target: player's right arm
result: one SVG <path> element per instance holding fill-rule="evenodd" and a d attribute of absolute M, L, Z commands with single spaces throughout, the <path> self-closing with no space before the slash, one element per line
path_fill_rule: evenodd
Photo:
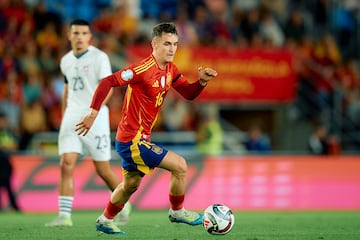
<path fill-rule="evenodd" d="M 61 104 L 62 114 L 63 116 L 67 105 L 68 89 L 68 84 L 66 80 L 66 79 L 65 77 L 64 87 L 62 95 Z"/>
<path fill-rule="evenodd" d="M 102 79 L 97 87 L 92 99 L 92 102 L 90 106 L 91 109 L 90 112 L 85 115 L 76 125 L 75 130 L 78 134 L 78 135 L 82 135 L 84 136 L 86 135 L 93 124 L 98 114 L 100 108 L 112 89 L 113 84 L 116 79 L 113 75 L 113 74 L 109 76 Z"/>
<path fill-rule="evenodd" d="M 98 58 L 97 63 L 99 64 L 96 64 L 98 75 L 99 79 L 101 80 L 108 76 L 112 74 L 111 66 L 109 58 L 107 54 L 103 52 L 100 52 L 102 53 L 98 55 L 99 60 Z M 113 93 L 113 90 L 111 89 L 104 100 L 102 104 L 105 105 L 107 104 Z"/>
<path fill-rule="evenodd" d="M 82 135 L 84 136 L 86 135 L 93 124 L 100 109 L 104 101 L 109 95 L 109 94 L 112 90 L 112 87 L 115 87 L 125 85 L 126 82 L 119 80 L 120 78 L 121 80 L 121 72 L 124 70 L 121 70 L 117 72 L 106 77 L 101 80 L 94 93 L 90 107 L 91 108 L 90 112 L 83 117 L 76 125 L 75 130 L 78 134 L 78 135 Z"/>
<path fill-rule="evenodd" d="M 89 113 L 84 116 L 76 125 L 75 131 L 80 135 L 86 135 L 93 124 L 100 108 L 106 98 L 113 87 L 124 86 L 131 83 L 135 83 L 140 78 L 135 75 L 133 69 L 134 65 L 127 68 L 121 70 L 102 79 L 97 87 L 93 96 L 91 105 L 90 106 L 91 109 Z"/>
<path fill-rule="evenodd" d="M 65 61 L 66 55 L 62 57 L 60 61 L 60 68 L 61 72 L 64 77 L 64 83 L 63 90 L 62 94 L 61 103 L 62 116 L 64 116 L 65 110 L 67 106 L 68 92 L 69 91 L 68 86 L 69 88 L 68 80 L 65 73 L 66 71 L 66 67 L 64 66 L 66 61 L 66 59 Z"/>
<path fill-rule="evenodd" d="M 88 132 L 93 124 L 97 116 L 99 111 L 95 109 L 92 108 L 89 113 L 88 113 L 76 124 L 75 131 L 79 134 L 77 135 L 81 135 L 85 136 Z"/>
<path fill-rule="evenodd" d="M 117 73 L 110 75 L 109 76 L 102 79 L 99 84 L 94 93 L 90 107 L 92 109 L 99 111 L 100 108 L 104 101 L 108 97 L 110 92 L 112 91 L 112 87 L 120 86 L 119 85 L 116 76 Z"/>

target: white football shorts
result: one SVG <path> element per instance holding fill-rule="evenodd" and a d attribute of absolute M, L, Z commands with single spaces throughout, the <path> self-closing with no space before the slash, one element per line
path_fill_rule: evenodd
<path fill-rule="evenodd" d="M 103 106 L 100 111 L 93 125 L 89 131 L 86 136 L 79 136 L 75 130 L 75 126 L 80 120 L 88 111 L 77 111 L 66 109 L 61 124 L 58 140 L 58 151 L 59 155 L 66 153 L 76 152 L 82 155 L 89 155 L 95 161 L 107 161 L 111 159 L 111 142 L 109 122 L 109 111 L 107 107 Z"/>

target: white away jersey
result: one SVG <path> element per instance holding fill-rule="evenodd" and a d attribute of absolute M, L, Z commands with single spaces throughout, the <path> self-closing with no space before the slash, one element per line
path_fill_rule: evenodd
<path fill-rule="evenodd" d="M 62 120 L 59 135 L 58 147 L 59 155 L 69 152 L 76 152 L 82 154 L 90 154 L 94 160 L 109 160 L 111 157 L 111 143 L 110 138 L 109 115 L 107 106 L 102 106 L 97 117 L 94 122 L 92 127 L 86 136 L 79 136 L 75 130 L 75 126 L 85 114 L 89 112 L 93 95 L 101 79 L 111 74 L 111 67 L 108 55 L 94 46 L 90 46 L 86 52 L 77 57 L 74 54 L 72 50 L 61 58 L 60 67 L 63 74 L 66 78 L 68 83 L 68 93 L 66 107 Z"/>
<path fill-rule="evenodd" d="M 91 103 L 92 97 L 100 80 L 108 75 L 112 74 L 110 62 L 106 53 L 93 46 L 89 46 L 88 50 L 76 58 L 72 50 L 61 58 L 60 66 L 62 73 L 66 78 L 68 82 L 68 87 L 67 110 L 74 111 L 78 111 L 83 113 L 88 111 Z"/>

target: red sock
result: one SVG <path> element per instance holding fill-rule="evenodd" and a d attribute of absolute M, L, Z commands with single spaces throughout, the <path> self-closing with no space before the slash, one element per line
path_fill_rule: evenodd
<path fill-rule="evenodd" d="M 172 195 L 169 195 L 169 198 L 172 211 L 173 210 L 179 210 L 183 208 L 183 204 L 185 196 L 183 195 L 176 196 Z"/>
<path fill-rule="evenodd" d="M 111 219 L 112 219 L 123 209 L 124 205 L 117 206 L 113 204 L 109 201 L 105 209 L 104 210 L 103 214 L 106 218 Z"/>

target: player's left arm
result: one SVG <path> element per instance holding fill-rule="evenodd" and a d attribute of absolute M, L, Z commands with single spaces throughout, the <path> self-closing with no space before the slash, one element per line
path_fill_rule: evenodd
<path fill-rule="evenodd" d="M 199 82 L 202 86 L 206 86 L 208 82 L 209 81 L 214 77 L 218 75 L 217 71 L 211 68 L 207 68 L 199 67 L 198 70 L 199 78 Z"/>
<path fill-rule="evenodd" d="M 184 98 L 188 100 L 192 100 L 196 98 L 202 91 L 209 81 L 218 74 L 215 70 L 211 68 L 207 68 L 199 67 L 198 70 L 198 76 L 199 76 L 198 80 L 193 83 L 191 83 L 185 79 L 183 75 L 179 74 L 174 78 L 173 82 L 173 86 L 177 92 L 179 92 Z"/>

